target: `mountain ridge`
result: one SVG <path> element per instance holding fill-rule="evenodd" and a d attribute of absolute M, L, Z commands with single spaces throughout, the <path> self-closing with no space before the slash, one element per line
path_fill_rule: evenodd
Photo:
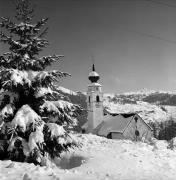
<path fill-rule="evenodd" d="M 164 91 L 148 91 L 143 91 L 134 92 L 118 94 L 105 93 L 104 95 L 103 104 L 105 109 L 108 109 L 109 112 L 114 113 L 128 113 L 135 112 L 139 114 L 147 123 L 154 122 L 163 122 L 168 120 L 172 117 L 175 121 L 176 119 L 176 95 L 174 92 Z M 73 103 L 75 103 L 79 104 L 86 109 L 87 109 L 86 97 L 85 93 L 78 92 L 74 92 L 74 93 L 70 90 L 66 90 L 60 87 L 60 91 L 64 90 L 64 92 L 70 99 Z M 87 119 L 87 115 L 85 112 L 84 117 L 86 119 L 81 119 L 81 125 L 85 123 Z"/>

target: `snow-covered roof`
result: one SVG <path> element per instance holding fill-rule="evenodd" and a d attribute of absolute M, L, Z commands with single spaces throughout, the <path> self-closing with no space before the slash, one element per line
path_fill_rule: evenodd
<path fill-rule="evenodd" d="M 106 136 L 111 132 L 116 132 L 123 133 L 123 132 L 134 116 L 136 114 L 130 114 L 127 116 L 120 115 L 114 116 L 108 115 L 104 117 L 104 121 L 94 130 L 96 131 L 98 135 L 102 136 Z"/>
<path fill-rule="evenodd" d="M 105 116 L 103 122 L 98 125 L 93 132 L 101 136 L 107 136 L 110 132 L 114 132 L 123 133 L 127 127 L 130 122 L 131 122 L 134 117 L 135 116 L 136 116 L 142 120 L 148 129 L 152 130 L 152 128 L 146 123 L 145 122 L 137 113 L 123 113 L 119 114 L 109 114 Z"/>

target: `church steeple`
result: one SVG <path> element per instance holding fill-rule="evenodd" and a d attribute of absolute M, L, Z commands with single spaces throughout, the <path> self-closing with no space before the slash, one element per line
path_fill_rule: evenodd
<path fill-rule="evenodd" d="M 96 83 L 100 78 L 99 74 L 95 71 L 95 66 L 93 62 L 92 68 L 92 72 L 89 73 L 89 78 L 88 76 L 89 80 L 93 83 Z"/>
<path fill-rule="evenodd" d="M 98 83 L 98 81 L 100 78 L 99 74 L 95 71 L 95 65 L 93 62 L 92 67 L 91 72 L 90 72 L 88 77 L 91 82 L 88 86 L 87 97 L 87 101 L 88 115 L 87 119 L 88 117 L 87 127 L 85 128 L 86 132 L 90 133 L 94 133 L 94 129 L 103 121 L 103 97 L 102 88 L 101 84 Z"/>

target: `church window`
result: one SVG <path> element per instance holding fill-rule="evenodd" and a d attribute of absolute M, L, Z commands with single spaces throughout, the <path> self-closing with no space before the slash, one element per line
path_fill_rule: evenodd
<path fill-rule="evenodd" d="M 97 92 L 99 89 L 97 86 L 96 88 Z"/>
<path fill-rule="evenodd" d="M 136 117 L 134 118 L 136 123 L 137 123 L 138 119 L 138 117 Z"/>
<path fill-rule="evenodd" d="M 135 133 L 136 136 L 139 136 L 140 134 L 138 130 L 136 130 Z"/>
<path fill-rule="evenodd" d="M 100 102 L 100 99 L 98 95 L 96 97 L 96 102 Z"/>
<path fill-rule="evenodd" d="M 89 97 L 89 104 L 90 102 L 90 95 Z"/>

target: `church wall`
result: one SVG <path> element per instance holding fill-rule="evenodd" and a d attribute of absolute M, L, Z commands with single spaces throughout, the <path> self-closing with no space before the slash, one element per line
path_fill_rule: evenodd
<path fill-rule="evenodd" d="M 102 122 L 103 116 L 103 109 L 101 105 L 97 105 L 101 107 L 95 107 L 98 106 L 94 104 L 93 107 L 94 105 L 94 109 L 95 110 L 88 112 L 88 128 L 90 133 L 93 129 L 94 129 Z"/>
<path fill-rule="evenodd" d="M 103 95 L 101 91 L 101 85 L 91 84 L 93 85 L 88 86 L 87 99 L 88 116 L 88 132 L 92 132 L 93 130 L 94 129 L 102 122 L 103 118 Z"/>
<path fill-rule="evenodd" d="M 130 140 L 137 141 L 135 140 L 139 141 L 150 140 L 152 136 L 152 132 L 151 130 L 139 116 L 135 116 L 132 120 L 128 126 L 125 130 L 123 134 L 125 138 L 132 139 Z M 139 118 L 138 119 L 137 122 L 135 121 L 135 117 Z M 137 131 L 139 132 L 135 134 L 135 131 Z"/>

